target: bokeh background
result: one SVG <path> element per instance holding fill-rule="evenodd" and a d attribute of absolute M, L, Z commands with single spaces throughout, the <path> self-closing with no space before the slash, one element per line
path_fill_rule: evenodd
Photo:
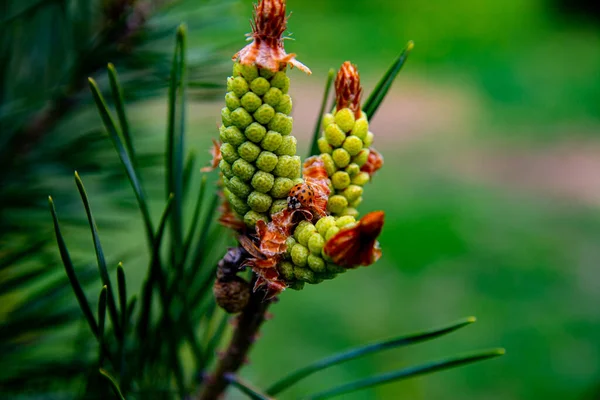
<path fill-rule="evenodd" d="M 594 1 L 529 0 L 426 2 L 416 0 L 314 1 L 289 0 L 291 41 L 285 47 L 314 71 L 308 78 L 299 71 L 291 72 L 296 136 L 306 153 L 328 70 L 349 59 L 358 65 L 367 94 L 409 40 L 414 40 L 416 47 L 372 123 L 376 146 L 385 156 L 385 165 L 369 186 L 360 211 L 386 210 L 386 224 L 380 241 L 385 254 L 376 265 L 297 292 L 287 291 L 273 309 L 274 317 L 264 328 L 243 375 L 257 384 L 268 384 L 291 369 L 340 350 L 402 333 L 438 326 L 464 316 L 477 316 L 477 324 L 431 343 L 390 351 L 332 368 L 286 392 L 283 398 L 294 398 L 344 382 L 473 349 L 504 346 L 508 353 L 499 359 L 358 392 L 344 399 L 600 399 L 600 9 Z M 207 21 L 202 31 L 193 24 L 194 13 L 187 15 L 192 46 L 215 42 L 224 60 L 243 46 L 252 2 L 243 0 L 224 8 L 232 41 L 224 40 L 221 26 Z M 142 148 L 161 149 L 166 114 L 164 90 L 159 98 L 131 104 L 133 133 Z M 215 132 L 222 99 L 192 103 L 189 115 L 189 140 L 203 158 Z M 106 245 L 116 254 L 140 246 L 144 237 L 135 238 L 135 210 L 119 208 L 100 228 L 108 229 L 115 219 L 131 221 Z M 228 72 L 224 68 L 215 78 L 224 82 Z M 92 111 L 87 118 L 99 127 Z M 55 192 L 72 190 L 65 185 Z"/>

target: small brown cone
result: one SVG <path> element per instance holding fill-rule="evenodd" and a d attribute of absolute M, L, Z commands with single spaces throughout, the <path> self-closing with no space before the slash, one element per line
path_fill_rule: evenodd
<path fill-rule="evenodd" d="M 250 286 L 248 282 L 238 276 L 231 278 L 222 280 L 218 279 L 214 282 L 213 291 L 217 304 L 227 312 L 230 313 L 237 313 L 242 311 L 247 304 L 249 300 L 251 292 Z"/>

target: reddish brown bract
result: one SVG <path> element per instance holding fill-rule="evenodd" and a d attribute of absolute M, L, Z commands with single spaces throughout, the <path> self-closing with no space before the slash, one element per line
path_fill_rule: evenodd
<path fill-rule="evenodd" d="M 219 208 L 220 214 L 218 221 L 220 224 L 235 231 L 235 232 L 242 233 L 246 228 L 245 223 L 238 218 L 231 209 L 229 202 L 224 198 Z"/>
<path fill-rule="evenodd" d="M 240 63 L 248 65 L 256 64 L 258 67 L 268 69 L 274 72 L 279 71 L 283 65 L 289 64 L 298 68 L 307 74 L 311 74 L 310 69 L 300 62 L 295 59 L 295 54 L 286 54 L 283 44 L 283 34 L 287 28 L 287 20 L 285 0 L 261 0 L 258 4 L 254 5 L 254 17 L 252 22 L 251 20 L 252 33 L 247 35 L 253 39 L 253 41 L 233 56 L 233 60 L 239 60 Z"/>
<path fill-rule="evenodd" d="M 383 163 L 383 156 L 377 151 L 372 147 L 368 149 L 370 150 L 367 162 L 361 167 L 361 171 L 366 172 L 372 177 L 374 173 L 382 167 Z"/>
<path fill-rule="evenodd" d="M 349 268 L 360 265 L 365 266 L 371 265 L 381 257 L 381 251 L 376 240 L 381 232 L 384 221 L 384 214 L 381 210 L 367 214 L 362 218 L 358 222 L 355 226 L 342 230 L 333 237 L 325 244 L 324 253 L 332 259 L 335 264 Z"/>
<path fill-rule="evenodd" d="M 213 147 L 211 147 L 210 152 L 212 156 L 211 165 L 206 167 L 201 168 L 201 172 L 210 172 L 218 167 L 222 157 L 220 149 L 220 142 L 214 139 L 213 140 Z"/>
<path fill-rule="evenodd" d="M 337 75 L 335 83 L 336 99 L 336 106 L 338 111 L 344 108 L 350 108 L 354 113 L 356 118 L 359 118 L 361 113 L 360 106 L 362 92 L 362 88 L 360 82 L 360 77 L 356 66 L 346 60 L 342 65 Z"/>

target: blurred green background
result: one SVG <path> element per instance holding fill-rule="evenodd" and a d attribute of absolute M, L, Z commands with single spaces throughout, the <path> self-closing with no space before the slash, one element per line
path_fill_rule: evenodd
<path fill-rule="evenodd" d="M 328 69 L 350 60 L 358 65 L 367 93 L 410 39 L 416 47 L 372 124 L 376 145 L 387 162 L 367 189 L 361 212 L 382 209 L 387 213 L 381 244 L 385 254 L 375 266 L 360 269 L 323 284 L 307 287 L 301 292 L 286 291 L 273 309 L 274 319 L 265 326 L 242 376 L 263 387 L 292 369 L 340 350 L 402 333 L 439 326 L 463 316 L 477 315 L 479 323 L 431 343 L 390 351 L 328 370 L 287 391 L 282 398 L 294 398 L 344 382 L 473 349 L 504 346 L 508 355 L 491 361 L 343 396 L 349 399 L 600 399 L 600 27 L 598 6 L 592 1 L 579 3 L 546 0 L 460 1 L 314 1 L 288 0 L 288 9 L 294 12 L 288 24 L 295 40 L 286 42 L 286 48 L 314 71 L 308 78 L 299 71 L 291 72 L 296 134 L 306 153 Z M 132 104 L 132 125 L 141 148 L 161 147 L 167 109 L 163 98 Z M 213 41 L 220 43 L 219 52 L 225 60 L 243 46 L 252 2 L 245 0 L 226 10 L 237 22 L 229 32 L 231 43 L 218 34 L 190 28 L 190 46 Z M 208 159 L 207 149 L 214 136 L 222 99 L 192 105 L 189 115 L 189 137 L 198 154 Z M 139 226 L 133 225 L 106 246 L 115 253 L 141 245 L 143 238 L 130 236 Z M 129 275 L 142 280 L 143 270 Z M 126 234 L 127 246 L 119 239 Z"/>

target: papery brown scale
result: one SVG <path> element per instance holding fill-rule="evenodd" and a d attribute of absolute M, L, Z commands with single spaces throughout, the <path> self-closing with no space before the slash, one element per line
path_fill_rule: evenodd
<path fill-rule="evenodd" d="M 371 147 L 369 150 L 369 155 L 367 161 L 361 168 L 361 172 L 366 172 L 372 177 L 375 173 L 377 171 L 382 167 L 384 162 L 383 157 L 378 151 Z"/>
<path fill-rule="evenodd" d="M 342 65 L 336 77 L 335 85 L 336 95 L 336 108 L 338 111 L 344 108 L 349 108 L 355 113 L 355 117 L 359 119 L 361 112 L 361 104 L 362 88 L 360 82 L 360 77 L 356 66 L 346 60 Z"/>
<path fill-rule="evenodd" d="M 384 221 L 384 214 L 381 210 L 367 214 L 361 218 L 355 226 L 340 231 L 327 242 L 324 247 L 324 253 L 332 259 L 335 264 L 348 268 L 350 268 L 361 265 L 366 266 L 371 265 L 380 258 L 381 254 L 377 238 L 381 232 Z"/>
<path fill-rule="evenodd" d="M 230 206 L 229 202 L 224 198 L 219 208 L 220 214 L 218 221 L 221 225 L 231 229 L 239 233 L 243 233 L 246 229 L 245 223 L 236 216 Z M 223 197 L 221 192 L 219 192 L 219 196 Z"/>
<path fill-rule="evenodd" d="M 259 67 L 267 69 L 276 72 L 283 68 L 288 64 L 301 70 L 310 75 L 312 71 L 299 61 L 295 59 L 295 53 L 287 54 L 284 48 L 283 41 L 283 34 L 287 28 L 287 21 L 285 0 L 262 0 L 254 6 L 254 17 L 251 23 L 252 29 L 252 33 L 248 35 L 253 41 L 233 56 L 232 60 L 237 60 L 242 64 L 248 65 L 255 64 Z"/>
<path fill-rule="evenodd" d="M 222 155 L 220 149 L 220 145 L 221 145 L 220 141 L 213 139 L 213 145 L 210 150 L 210 154 L 212 155 L 211 165 L 206 167 L 201 168 L 201 172 L 210 172 L 218 167 L 220 162 L 222 158 Z"/>

